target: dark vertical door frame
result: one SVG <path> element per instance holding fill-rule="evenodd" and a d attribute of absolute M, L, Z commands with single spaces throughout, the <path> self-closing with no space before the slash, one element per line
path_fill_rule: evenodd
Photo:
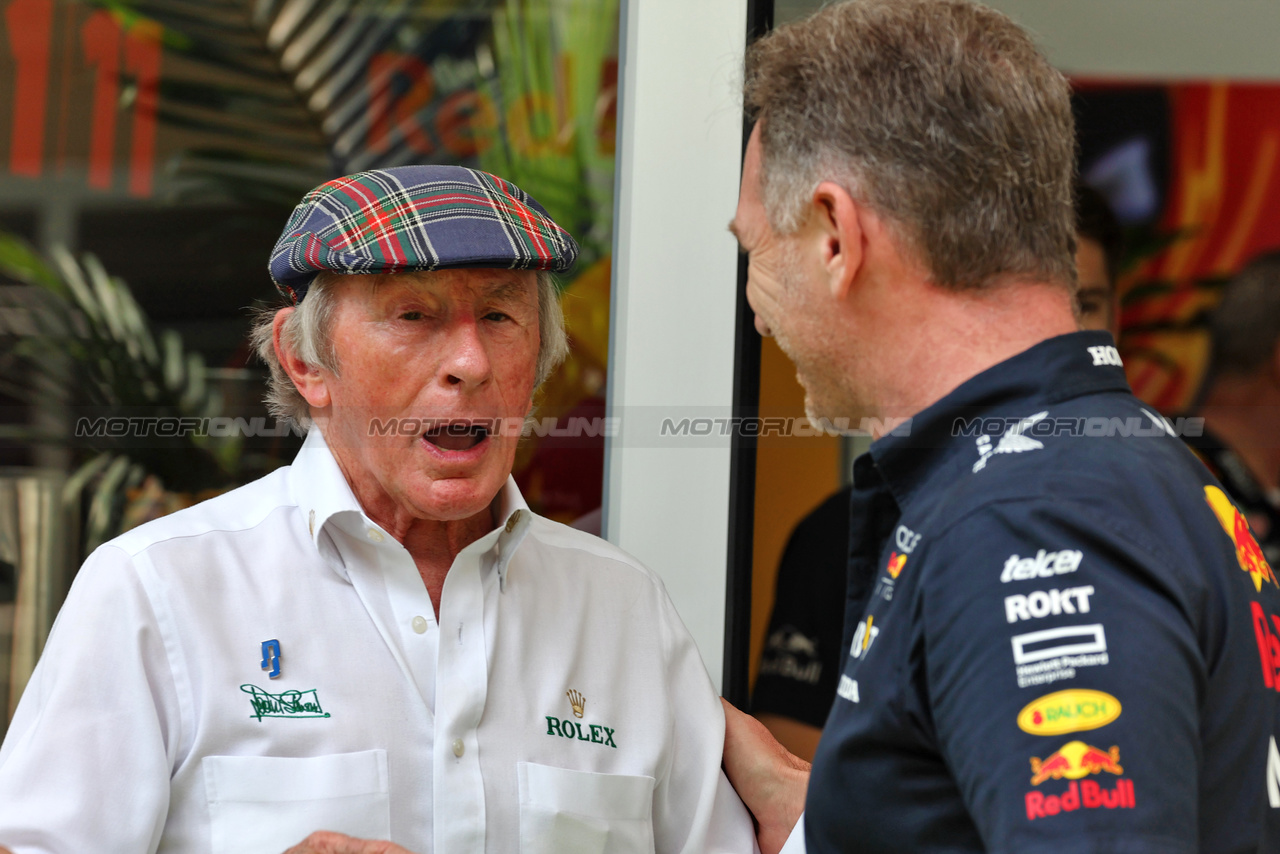
<path fill-rule="evenodd" d="M 726 581 L 725 634 L 722 682 L 722 694 L 734 705 L 746 709 L 749 701 L 749 666 L 757 441 L 753 430 L 737 429 L 732 431 Z M 739 259 L 736 310 L 733 409 L 733 418 L 756 418 L 759 413 L 761 339 L 754 326 L 754 317 L 745 297 L 747 259 L 745 255 Z M 747 0 L 747 44 L 768 32 L 773 26 L 774 0 Z M 753 125 L 744 119 L 743 153 Z"/>

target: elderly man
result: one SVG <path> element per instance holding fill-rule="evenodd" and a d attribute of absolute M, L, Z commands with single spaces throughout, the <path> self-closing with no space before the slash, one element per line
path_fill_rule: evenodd
<path fill-rule="evenodd" d="M 1072 198 L 1073 134 L 1068 85 L 1012 21 L 966 0 L 860 0 L 831 7 L 756 44 L 748 59 L 745 96 L 759 118 L 749 142 L 733 230 L 751 259 L 747 290 L 760 332 L 773 334 L 795 363 L 813 417 L 912 417 L 911 434 L 880 436 L 854 466 L 848 594 L 840 678 L 811 773 L 745 715 L 730 720 L 725 759 L 730 778 L 759 821 L 762 851 L 787 845 L 812 852 L 1272 852 L 1280 842 L 1280 755 L 1275 742 L 1280 665 L 1280 587 L 1238 509 L 1160 418 L 1130 393 L 1110 334 L 1075 331 Z"/>
<path fill-rule="evenodd" d="M 655 575 L 607 543 L 531 514 L 510 477 L 516 445 L 537 386 L 567 349 L 552 274 L 569 268 L 578 248 L 535 201 L 501 178 L 457 167 L 411 166 L 359 174 L 324 184 L 303 198 L 271 257 L 272 278 L 294 304 L 269 315 L 255 331 L 260 351 L 273 368 L 273 404 L 312 425 L 295 464 L 227 495 L 131 531 L 93 553 L 78 576 L 0 752 L 0 841 L 16 854 L 167 851 L 251 854 L 322 852 L 695 852 L 752 849 L 751 821 L 720 772 L 724 717 L 698 653 Z"/>

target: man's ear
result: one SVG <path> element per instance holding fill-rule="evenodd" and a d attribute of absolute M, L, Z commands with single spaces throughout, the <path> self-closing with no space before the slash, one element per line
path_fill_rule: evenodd
<path fill-rule="evenodd" d="M 825 180 L 817 186 L 813 193 L 810 226 L 818 231 L 815 236 L 820 240 L 821 262 L 826 270 L 832 296 L 839 300 L 845 299 L 865 261 L 867 234 L 863 217 L 867 211 L 839 184 Z"/>
<path fill-rule="evenodd" d="M 324 378 L 319 369 L 309 364 L 294 354 L 282 337 L 283 324 L 297 308 L 287 307 L 277 311 L 273 321 L 273 345 L 278 361 L 297 389 L 312 409 L 321 409 L 330 405 L 330 395 Z"/>

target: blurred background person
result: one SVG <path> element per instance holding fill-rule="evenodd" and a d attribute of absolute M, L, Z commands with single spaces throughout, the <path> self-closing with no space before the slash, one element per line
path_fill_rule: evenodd
<path fill-rule="evenodd" d="M 1195 414 L 1204 418 L 1204 431 L 1197 436 L 1183 437 L 1216 476 L 1243 511 L 1268 561 L 1274 565 L 1280 560 L 1280 250 L 1257 257 L 1227 284 L 1222 300 L 1210 319 L 1211 351 L 1209 370 Z"/>
<path fill-rule="evenodd" d="M 1124 245 L 1122 228 L 1104 195 L 1078 179 L 1075 188 L 1075 203 L 1077 223 L 1077 247 L 1076 258 L 1081 329 L 1106 330 L 1118 341 L 1120 332 L 1118 295 L 1116 287 Z"/>
<path fill-rule="evenodd" d="M 789 539 L 778 568 L 776 595 L 763 654 L 752 696 L 752 712 L 788 750 L 807 761 L 811 761 L 836 690 L 842 641 L 850 526 L 850 486 L 844 486 L 798 523 Z"/>

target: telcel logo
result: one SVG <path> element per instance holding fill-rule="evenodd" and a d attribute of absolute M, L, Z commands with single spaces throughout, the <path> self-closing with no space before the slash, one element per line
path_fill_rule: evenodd
<path fill-rule="evenodd" d="M 1080 550 L 1066 550 L 1051 552 L 1042 549 L 1033 557 L 1021 557 L 1017 554 L 1011 555 L 1005 562 L 1000 579 L 1002 583 L 1040 578 L 1050 578 L 1054 576 L 1075 572 L 1080 566 L 1083 556 Z"/>
<path fill-rule="evenodd" d="M 1111 723 L 1119 717 L 1122 711 L 1121 703 L 1113 696 L 1104 692 L 1086 689 L 1070 689 L 1052 693 L 1036 699 L 1023 708 L 1017 718 L 1018 727 L 1029 734 L 1040 736 L 1049 736 L 1096 729 Z"/>

